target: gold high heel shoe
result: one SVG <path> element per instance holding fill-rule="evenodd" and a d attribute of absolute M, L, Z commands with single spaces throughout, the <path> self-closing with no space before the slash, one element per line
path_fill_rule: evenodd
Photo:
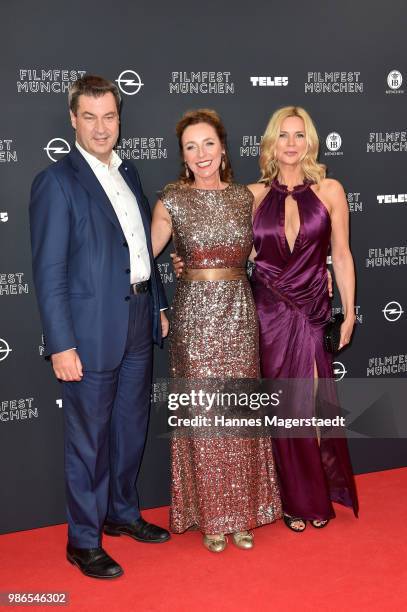
<path fill-rule="evenodd" d="M 252 532 L 248 531 L 241 532 L 237 532 L 232 534 L 233 541 L 236 546 L 242 549 L 249 549 L 253 548 L 254 544 L 254 536 Z"/>
<path fill-rule="evenodd" d="M 212 536 L 204 535 L 203 540 L 204 545 L 210 552 L 219 553 L 224 551 L 227 545 L 227 538 L 224 534 L 220 534 L 216 536 Z"/>

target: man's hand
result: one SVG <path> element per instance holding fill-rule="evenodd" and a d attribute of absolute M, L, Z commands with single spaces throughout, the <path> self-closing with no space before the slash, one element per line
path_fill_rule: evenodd
<path fill-rule="evenodd" d="M 170 256 L 172 258 L 172 262 L 177 279 L 181 276 L 184 268 L 184 262 L 181 257 L 180 257 L 175 253 L 171 253 Z"/>
<path fill-rule="evenodd" d="M 76 350 L 74 349 L 67 350 L 57 353 L 51 355 L 51 359 L 54 372 L 57 378 L 63 381 L 80 381 L 83 376 L 83 371 L 81 362 Z"/>
<path fill-rule="evenodd" d="M 161 325 L 162 336 L 163 338 L 167 337 L 169 330 L 169 322 L 167 317 L 164 311 L 161 311 L 160 313 Z"/>
<path fill-rule="evenodd" d="M 327 279 L 328 293 L 330 298 L 334 297 L 333 296 L 333 284 L 332 275 L 329 269 L 327 269 Z"/>

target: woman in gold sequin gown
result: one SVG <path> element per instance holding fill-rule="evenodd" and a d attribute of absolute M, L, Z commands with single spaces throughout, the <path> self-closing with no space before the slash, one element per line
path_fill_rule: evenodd
<path fill-rule="evenodd" d="M 178 182 L 166 188 L 154 211 L 152 233 L 154 255 L 158 254 L 172 236 L 177 253 L 183 257 L 188 270 L 178 282 L 172 309 L 170 336 L 170 376 L 179 379 L 238 379 L 259 378 L 258 334 L 257 316 L 250 286 L 245 273 L 246 261 L 252 248 L 252 225 L 251 221 L 253 197 L 246 187 L 231 183 L 231 171 L 225 148 L 226 134 L 218 116 L 214 111 L 204 110 L 186 113 L 177 126 L 181 154 L 185 164 Z M 233 533 L 233 542 L 242 548 L 251 548 L 253 544 L 252 528 L 272 522 L 282 515 L 270 438 L 195 434 L 191 428 L 189 435 L 173 435 L 171 444 L 172 458 L 172 487 L 171 530 L 180 533 L 195 525 L 205 534 L 204 543 L 210 551 L 219 552 L 227 545 L 224 534 Z"/>

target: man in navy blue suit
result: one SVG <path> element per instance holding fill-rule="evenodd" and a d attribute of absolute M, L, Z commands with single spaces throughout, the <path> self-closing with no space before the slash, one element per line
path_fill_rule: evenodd
<path fill-rule="evenodd" d="M 44 333 L 46 354 L 50 356 L 55 374 L 63 383 L 65 431 L 65 467 L 68 525 L 67 558 L 86 575 L 97 578 L 115 578 L 124 571 L 101 547 L 102 531 L 113 536 L 127 535 L 141 542 L 160 543 L 170 539 L 168 531 L 146 522 L 140 515 L 136 483 L 146 436 L 150 398 L 153 341 L 159 344 L 168 332 L 168 322 L 163 311 L 167 306 L 160 276 L 153 260 L 150 233 L 150 209 L 135 168 L 122 162 L 113 149 L 118 139 L 119 129 L 120 94 L 115 84 L 100 77 L 87 75 L 73 85 L 69 94 L 71 123 L 76 132 L 76 143 L 68 155 L 39 174 L 34 180 L 31 193 L 30 216 L 34 279 Z"/>

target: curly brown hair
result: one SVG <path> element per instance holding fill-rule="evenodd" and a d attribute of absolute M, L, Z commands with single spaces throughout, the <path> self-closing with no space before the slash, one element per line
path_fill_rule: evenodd
<path fill-rule="evenodd" d="M 225 151 L 223 159 L 224 170 L 221 165 L 219 169 L 221 182 L 231 183 L 233 179 L 233 174 L 227 150 L 227 136 L 225 128 L 220 117 L 217 112 L 211 109 L 203 108 L 188 111 L 181 117 L 176 126 L 176 132 L 178 139 L 182 165 L 178 179 L 178 183 L 186 185 L 190 184 L 194 182 L 194 176 L 192 170 L 188 171 L 191 176 L 187 177 L 183 154 L 182 136 L 186 128 L 192 125 L 202 123 L 206 123 L 214 128 Z"/>

